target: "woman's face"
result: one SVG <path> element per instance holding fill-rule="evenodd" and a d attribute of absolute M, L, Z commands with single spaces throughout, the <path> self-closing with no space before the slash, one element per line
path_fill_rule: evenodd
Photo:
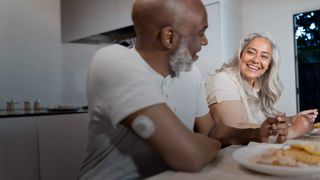
<path fill-rule="evenodd" d="M 264 74 L 268 69 L 272 59 L 272 49 L 271 44 L 267 39 L 263 38 L 256 38 L 247 44 L 242 53 L 240 59 L 240 71 L 241 73 L 247 81 L 251 84 L 258 78 Z"/>

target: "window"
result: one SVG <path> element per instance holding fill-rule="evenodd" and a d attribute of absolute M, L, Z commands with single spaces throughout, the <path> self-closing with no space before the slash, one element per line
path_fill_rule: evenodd
<path fill-rule="evenodd" d="M 320 10 L 311 11 L 297 14 L 293 15 L 294 23 L 295 47 L 296 71 L 298 106 L 298 111 L 315 108 L 320 108 Z M 316 121 L 320 121 L 318 116 Z"/>

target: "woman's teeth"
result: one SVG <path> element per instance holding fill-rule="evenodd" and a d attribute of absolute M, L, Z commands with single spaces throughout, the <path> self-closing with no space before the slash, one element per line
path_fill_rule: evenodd
<path fill-rule="evenodd" d="M 259 70 L 261 68 L 248 64 L 246 65 L 251 69 L 255 70 Z"/>

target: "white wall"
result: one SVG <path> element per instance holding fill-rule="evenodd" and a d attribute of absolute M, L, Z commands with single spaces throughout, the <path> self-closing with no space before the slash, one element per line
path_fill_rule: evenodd
<path fill-rule="evenodd" d="M 219 68 L 220 67 L 222 63 L 221 56 L 221 48 L 220 43 L 221 45 L 220 30 L 220 4 L 218 2 L 211 4 L 211 3 L 206 6 L 208 17 L 208 29 L 207 29 L 205 34 L 208 40 L 208 45 L 202 47 L 201 51 L 198 53 L 199 57 L 199 58 L 196 62 L 197 65 L 205 80 L 209 79 L 210 76 L 214 73 L 215 69 Z"/>
<path fill-rule="evenodd" d="M 237 0 L 221 0 L 221 9 L 220 13 L 221 19 L 221 25 L 220 29 L 221 33 L 221 57 L 223 62 L 227 62 L 233 57 L 238 46 L 239 41 L 242 36 L 242 18 L 241 9 L 238 7 L 241 7 L 241 1 Z"/>
<path fill-rule="evenodd" d="M 199 54 L 199 60 L 196 62 L 206 82 L 212 74 L 214 74 L 216 69 L 220 68 L 223 63 L 228 61 L 234 55 L 234 50 L 237 46 L 238 42 L 242 35 L 241 12 L 238 7 L 240 7 L 240 1 L 236 0 L 202 0 L 206 7 L 208 15 L 208 28 L 206 34 L 208 41 L 208 45 L 203 47 Z"/>
<path fill-rule="evenodd" d="M 294 49 L 293 14 L 318 9 L 320 9 L 320 0 L 267 0 L 269 1 L 261 0 L 242 0 L 243 26 L 243 33 L 246 34 L 253 32 L 258 32 L 265 31 L 270 32 L 279 45 L 282 60 L 280 70 L 280 77 L 283 82 L 284 88 L 285 88 L 282 96 L 278 104 L 278 108 L 288 114 L 296 114 L 296 97 L 295 68 Z"/>
<path fill-rule="evenodd" d="M 65 103 L 73 105 L 85 105 L 86 103 L 84 83 L 85 84 L 87 66 L 92 56 L 97 49 L 97 46 L 87 45 L 61 44 L 60 5 L 60 0 L 0 0 L 0 78 L 0 109 L 5 108 L 5 101 L 12 99 L 21 103 L 18 106 L 22 107 L 23 101 L 27 99 L 35 100 L 35 98 L 39 98 L 42 106 L 53 106 L 59 103 Z"/>

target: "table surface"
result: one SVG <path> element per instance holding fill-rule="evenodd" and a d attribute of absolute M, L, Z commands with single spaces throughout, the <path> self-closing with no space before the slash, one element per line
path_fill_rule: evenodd
<path fill-rule="evenodd" d="M 203 168 L 201 172 L 194 173 L 190 173 L 173 171 L 166 171 L 157 175 L 148 178 L 148 180 L 168 180 L 166 179 L 175 180 L 199 180 L 206 179 L 210 180 L 214 179 L 221 180 L 271 180 L 285 179 L 296 180 L 306 179 L 310 180 L 315 179 L 320 179 L 320 174 L 307 177 L 282 177 L 274 176 L 263 174 L 249 170 L 239 165 L 232 157 L 233 152 L 245 146 L 239 145 L 232 145 L 225 148 L 220 151 L 216 159 L 210 164 Z M 315 135 L 307 135 L 303 137 L 298 138 L 298 140 L 306 140 L 311 141 L 309 140 L 320 142 L 320 133 Z"/>

